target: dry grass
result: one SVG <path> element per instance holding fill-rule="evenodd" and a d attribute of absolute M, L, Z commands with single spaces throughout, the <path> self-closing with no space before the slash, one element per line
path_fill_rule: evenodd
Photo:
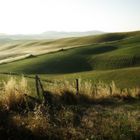
<path fill-rule="evenodd" d="M 112 80 L 112 83 L 108 84 L 101 82 L 94 84 L 93 83 L 89 81 L 90 82 L 83 82 L 81 81 L 79 85 L 79 93 L 80 94 L 76 95 L 77 91 L 76 90 L 76 86 L 75 82 L 71 82 L 65 81 L 64 83 L 60 84 L 55 84 L 51 86 L 46 86 L 46 90 L 47 89 L 53 93 L 54 93 L 60 96 L 68 96 L 69 99 L 70 97 L 73 102 L 75 98 L 79 99 L 77 100 L 82 99 L 78 97 L 83 97 L 87 99 L 95 101 L 97 100 L 109 98 L 112 99 L 112 98 L 125 99 L 138 99 L 140 96 L 140 88 L 138 87 L 133 88 L 129 89 L 128 88 L 122 89 L 118 88 L 114 82 Z"/>
<path fill-rule="evenodd" d="M 45 86 L 45 89 L 51 93 L 53 99 L 52 99 L 54 104 L 58 103 L 61 104 L 89 104 L 94 103 L 98 101 L 102 101 L 103 102 L 107 99 L 111 101 L 114 99 L 122 100 L 126 100 L 139 99 L 140 95 L 140 88 L 126 89 L 120 89 L 117 87 L 116 86 L 114 82 L 113 82 L 109 85 L 106 84 L 101 82 L 94 84 L 93 85 L 90 81 L 88 82 L 82 82 L 82 80 L 79 84 L 79 93 L 77 94 L 75 82 L 71 82 L 65 81 L 65 82 L 58 84 L 49 85 Z M 31 91 L 29 90 L 27 80 L 23 77 L 22 76 L 21 80 L 15 80 L 17 79 L 11 77 L 8 82 L 3 82 L 3 90 L 1 91 L 1 95 L 0 99 L 2 106 L 3 106 L 8 110 L 16 108 L 14 109 L 16 109 L 20 107 L 25 106 L 26 99 L 25 94 L 29 94 Z"/>
<path fill-rule="evenodd" d="M 140 138 L 139 131 L 140 133 L 139 127 L 140 129 L 139 118 L 139 109 L 135 109 L 135 108 L 129 105 L 128 107 L 119 107 L 112 109 L 111 108 L 98 105 L 87 107 L 82 106 L 78 107 L 72 107 L 64 106 L 60 109 L 55 109 L 54 107 L 54 115 L 53 113 L 54 119 L 50 118 L 51 117 L 49 111 L 48 113 L 47 109 L 43 110 L 41 106 L 39 106 L 33 111 L 23 115 L 21 114 L 15 114 L 11 116 L 10 125 L 15 127 L 19 129 L 18 131 L 13 133 L 13 131 L 11 130 L 15 137 L 20 129 L 24 130 L 21 135 L 27 135 L 29 140 L 30 136 L 30 135 L 26 133 L 27 129 L 32 135 L 32 138 L 39 139 L 60 139 L 65 140 L 69 139 L 76 140 L 83 139 L 87 139 L 92 140 L 90 139 L 104 140 L 108 139 L 109 140 L 119 140 L 128 139 L 132 140 L 134 139 L 138 140 Z M 23 139 L 23 137 L 21 136 L 17 138 Z"/>
<path fill-rule="evenodd" d="M 27 100 L 25 98 L 24 93 L 29 94 L 28 84 L 25 78 L 22 77 L 20 81 L 13 78 L 9 79 L 9 81 L 3 83 L 3 88 L 0 100 L 1 101 L 0 112 L 0 138 L 5 139 L 23 140 L 30 139 L 38 139 L 42 140 L 47 139 L 60 139 L 65 140 L 69 139 L 74 140 L 84 139 L 109 140 L 119 140 L 128 139 L 132 140 L 134 139 L 138 140 L 140 137 L 140 122 L 139 124 L 140 116 L 140 104 L 139 106 L 140 88 L 128 89 L 121 89 L 117 88 L 114 82 L 109 85 L 99 82 L 98 84 L 93 85 L 89 82 L 80 82 L 80 90 L 78 96 L 76 93 L 75 83 L 66 82 L 62 84 L 56 84 L 52 86 L 44 87 L 52 93 L 55 103 L 52 107 L 48 105 L 39 104 L 35 104 L 32 110 L 27 108 L 26 104 Z M 107 105 L 103 104 L 108 97 L 110 99 L 108 100 L 119 99 L 115 104 L 109 104 Z M 103 101 L 96 104 L 92 104 L 99 100 Z M 128 101 L 131 99 L 135 99 L 133 103 Z M 120 105 L 120 99 L 124 103 Z M 127 102 L 124 100 L 127 99 Z"/>
<path fill-rule="evenodd" d="M 21 106 L 22 106 L 22 105 L 25 101 L 25 94 L 24 96 L 25 92 L 27 94 L 29 93 L 28 89 L 28 85 L 26 80 L 23 76 L 20 81 L 16 80 L 16 79 L 12 77 L 8 80 L 10 81 L 4 82 L 3 83 L 3 88 L 2 88 L 3 90 L 1 91 L 1 95 L 0 99 L 1 103 L 5 108 L 5 109 L 9 110 L 11 109 L 15 109 Z"/>

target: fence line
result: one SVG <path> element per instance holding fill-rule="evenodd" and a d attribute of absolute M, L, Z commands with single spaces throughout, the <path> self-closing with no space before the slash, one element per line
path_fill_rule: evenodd
<path fill-rule="evenodd" d="M 42 79 L 37 75 L 33 76 L 35 77 L 23 74 L 16 73 L 10 72 L 2 72 L 4 73 L 0 73 L 1 74 L 9 75 L 22 76 L 28 78 L 34 79 L 35 80 L 36 88 L 37 96 L 40 97 L 41 96 L 40 93 L 39 86 L 41 88 L 41 92 L 44 93 L 45 91 L 43 87 L 43 83 L 42 85 L 41 81 L 54 84 L 60 84 L 63 82 L 60 82 L 56 81 L 58 82 L 54 81 L 56 82 L 49 80 Z M 80 90 L 80 83 L 79 79 L 75 79 L 75 81 L 76 87 L 75 85 L 76 91 L 76 95 L 78 95 Z"/>
<path fill-rule="evenodd" d="M 23 74 L 11 72 L 1 72 L 0 74 L 14 76 L 21 76 L 32 79 L 35 79 L 35 76 L 30 76 L 26 74 Z M 55 82 L 51 80 L 48 80 L 42 79 L 43 82 L 52 83 L 56 83 L 56 81 Z M 58 82 L 57 83 L 61 83 L 59 82 Z"/>

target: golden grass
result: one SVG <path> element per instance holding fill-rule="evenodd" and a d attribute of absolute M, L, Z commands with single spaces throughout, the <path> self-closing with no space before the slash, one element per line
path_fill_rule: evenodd
<path fill-rule="evenodd" d="M 15 108 L 16 108 L 22 104 L 25 100 L 25 98 L 24 94 L 28 94 L 29 90 L 28 92 L 28 86 L 27 81 L 23 76 L 20 81 L 16 80 L 15 78 L 11 77 L 7 82 L 3 82 L 3 90 L 1 91 L 1 95 L 0 100 L 2 105 L 8 110 Z"/>
<path fill-rule="evenodd" d="M 113 99 L 117 99 L 122 100 L 126 99 L 128 100 L 135 99 L 139 99 L 140 95 L 140 88 L 126 89 L 121 89 L 117 87 L 116 86 L 114 82 L 113 82 L 110 84 L 109 85 L 101 82 L 94 84 L 93 85 L 90 81 L 84 82 L 80 80 L 79 85 L 79 92 L 77 95 L 76 87 L 76 83 L 74 82 L 70 82 L 66 81 L 62 83 L 58 84 L 46 85 L 44 88 L 51 93 L 52 93 L 53 102 L 55 103 L 57 102 L 61 104 L 62 103 L 75 104 L 80 103 L 91 103 L 95 102 L 99 100 L 110 99 L 110 101 Z M 25 93 L 26 95 L 32 92 L 29 90 L 27 81 L 23 76 L 20 81 L 12 77 L 6 82 L 3 82 L 3 89 L 1 92 L 0 103 L 1 101 L 2 106 L 6 108 L 7 110 L 14 109 L 21 107 L 26 104 L 26 100 Z"/>
<path fill-rule="evenodd" d="M 83 95 L 89 98 L 94 100 L 98 99 L 109 98 L 113 98 L 117 97 L 118 98 L 139 98 L 140 96 L 140 89 L 139 87 L 131 88 L 126 88 L 122 89 L 118 88 L 114 82 L 113 80 L 112 83 L 108 84 L 106 84 L 102 82 L 97 83 L 93 84 L 93 83 L 89 81 L 85 82 L 83 82 L 80 80 L 81 82 L 79 84 L 79 95 Z M 46 86 L 46 89 L 56 94 L 61 96 L 67 92 L 68 92 L 74 95 L 75 96 L 77 92 L 76 89 L 76 84 L 75 82 L 71 82 L 65 81 L 64 83 L 60 84 L 55 84 L 51 86 Z"/>

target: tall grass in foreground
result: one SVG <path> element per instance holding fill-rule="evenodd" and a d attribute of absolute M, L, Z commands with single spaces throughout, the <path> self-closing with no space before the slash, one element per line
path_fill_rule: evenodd
<path fill-rule="evenodd" d="M 119 99 L 138 99 L 140 96 L 140 89 L 139 87 L 135 88 L 127 89 L 129 88 L 123 89 L 117 88 L 114 82 L 110 83 L 112 84 L 106 84 L 102 82 L 97 83 L 93 84 L 92 82 L 80 82 L 79 86 L 79 90 L 77 94 L 76 86 L 75 82 L 72 82 L 66 81 L 62 83 L 55 83 L 52 85 L 44 85 L 45 90 L 49 91 L 52 94 L 53 102 L 55 102 L 59 101 L 60 105 L 62 102 L 67 103 L 73 104 L 78 103 L 91 103 L 98 100 L 111 99 L 111 100 L 116 98 Z M 16 107 L 21 106 L 26 103 L 25 95 L 29 95 L 32 91 L 30 91 L 26 78 L 22 77 L 21 80 L 16 80 L 15 78 L 11 77 L 7 82 L 3 82 L 3 86 L 1 91 L 0 92 L 1 93 L 0 100 L 1 104 L 7 108 L 7 109 L 14 108 L 18 108 Z"/>
<path fill-rule="evenodd" d="M 140 87 L 128 88 L 126 88 L 122 89 L 117 87 L 114 81 L 111 82 L 113 83 L 108 84 L 102 83 L 104 82 L 100 82 L 93 84 L 93 83 L 89 81 L 84 81 L 86 82 L 81 81 L 79 85 L 79 95 L 82 95 L 89 98 L 94 100 L 98 99 L 109 98 L 120 98 L 124 99 L 134 98 L 139 98 L 140 96 Z M 45 88 L 53 93 L 54 93 L 61 96 L 64 94 L 69 93 L 73 94 L 75 97 L 77 93 L 76 86 L 75 82 L 73 82 L 65 81 L 64 83 L 56 84 L 55 84 L 51 86 L 50 85 L 45 87 Z"/>
<path fill-rule="evenodd" d="M 140 88 L 128 89 L 118 89 L 113 81 L 109 86 L 100 82 L 94 85 L 89 82 L 81 82 L 79 91 L 78 95 L 75 87 L 75 83 L 66 82 L 62 84 L 44 85 L 44 88 L 52 93 L 52 95 L 54 102 L 54 106 L 45 105 L 40 103 L 34 105 L 33 109 L 28 109 L 26 105 L 27 99 L 25 98 L 25 94 L 30 95 L 30 91 L 26 80 L 23 76 L 20 81 L 13 78 L 10 78 L 8 82 L 3 82 L 2 90 L 0 92 L 0 139 L 12 139 L 16 140 L 37 139 L 41 140 L 50 139 L 56 139 L 65 140 L 69 139 L 74 140 L 84 139 L 91 140 L 121 140 L 125 139 L 134 140 L 140 140 L 140 122 L 139 124 L 140 116 L 140 105 L 139 101 L 140 93 Z M 137 99 L 133 103 L 129 102 L 123 104 L 119 104 L 119 102 L 116 102 L 117 106 L 113 106 L 112 104 L 105 105 L 100 102 L 98 104 L 88 105 L 89 102 L 93 101 L 102 100 L 103 103 L 106 98 L 112 99 L 117 98 L 123 102 L 123 99 Z M 87 103 L 86 105 L 82 103 Z"/>

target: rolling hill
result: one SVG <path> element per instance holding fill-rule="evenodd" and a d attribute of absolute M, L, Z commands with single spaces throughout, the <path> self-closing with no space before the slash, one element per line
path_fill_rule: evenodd
<path fill-rule="evenodd" d="M 121 81 L 124 83 L 128 80 L 129 81 L 133 81 L 133 86 L 137 85 L 140 81 L 136 78 L 140 73 L 140 31 L 136 32 L 116 33 L 103 34 L 103 35 L 81 37 L 67 38 L 50 41 L 46 41 L 44 40 L 27 42 L 25 43 L 21 42 L 17 45 L 9 46 L 0 46 L 1 53 L 8 52 L 8 53 L 14 51 L 18 56 L 30 54 L 28 56 L 17 61 L 5 64 L 0 64 L 0 72 L 12 72 L 30 74 L 55 74 L 60 75 L 58 74 L 63 74 L 68 75 L 64 77 L 69 77 L 69 74 L 74 73 L 79 73 L 76 75 L 83 77 L 89 77 L 86 79 L 95 79 L 100 80 L 109 81 L 113 80 L 122 82 L 118 79 L 126 79 Z M 86 72 L 86 75 L 90 72 L 90 76 L 86 76 L 81 73 Z M 113 75 L 117 78 L 115 78 L 109 75 Z M 126 82 L 130 85 L 131 82 Z M 130 77 L 126 76 L 130 74 Z M 120 74 L 123 72 L 123 75 Z"/>

